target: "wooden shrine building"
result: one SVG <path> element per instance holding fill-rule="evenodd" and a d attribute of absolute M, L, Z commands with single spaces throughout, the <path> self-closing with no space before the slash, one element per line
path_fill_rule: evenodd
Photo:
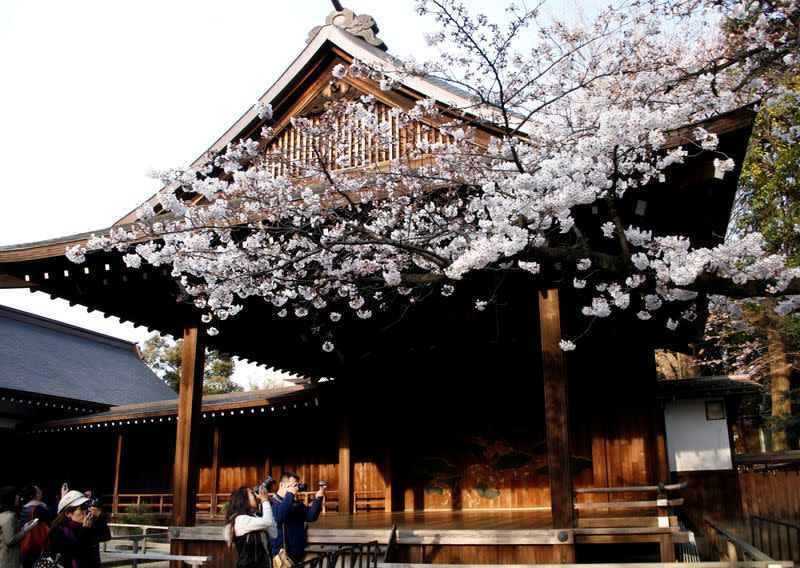
<path fill-rule="evenodd" d="M 656 380 L 653 348 L 682 348 L 694 338 L 692 332 L 657 330 L 634 317 L 596 322 L 582 340 L 579 352 L 563 354 L 558 341 L 583 329 L 581 291 L 521 274 L 509 274 L 499 286 L 493 275 L 472 275 L 451 298 L 430 298 L 398 319 L 397 313 L 339 326 L 335 352 L 324 353 L 300 321 L 278 318 L 271 306 L 250 298 L 241 313 L 218 324 L 219 335 L 207 337 L 193 304 L 177 300 L 183 293 L 167 267 L 127 268 L 118 252 L 88 252 L 84 265 L 71 264 L 64 255 L 65 247 L 86 242 L 88 234 L 25 245 L 0 247 L 0 286 L 29 287 L 185 340 L 179 401 L 155 403 L 40 424 L 20 433 L 20 444 L 44 449 L 68 443 L 123 448 L 118 494 L 168 495 L 168 509 L 174 527 L 194 527 L 199 512 L 214 521 L 225 493 L 286 469 L 298 470 L 309 484 L 325 478 L 331 488 L 330 511 L 315 527 L 351 532 L 372 527 L 386 532 L 394 524 L 401 525 L 400 558 L 409 561 L 551 563 L 574 561 L 582 546 L 605 542 L 617 532 L 592 518 L 604 503 L 637 497 L 603 490 L 682 481 L 670 472 L 663 403 Z M 423 96 L 445 105 L 467 106 L 466 95 L 446 84 L 411 77 L 389 92 L 359 77 L 332 82 L 332 68 L 358 59 L 382 67 L 395 61 L 366 37 L 355 37 L 333 13 L 327 24 L 315 30 L 306 48 L 261 99 L 274 107 L 273 125 L 278 143 L 293 152 L 292 116 L 301 116 L 341 92 L 372 94 L 381 120 L 390 120 L 390 107 L 410 108 Z M 701 154 L 669 168 L 666 183 L 624 199 L 623 221 L 664 234 L 684 234 L 696 246 L 714 246 L 725 233 L 739 171 L 716 179 L 712 156 Z M 200 398 L 204 346 L 311 377 L 312 383 L 279 390 Z M 719 149 L 741 165 L 755 115 L 751 108 L 744 108 L 702 122 L 703 128 L 719 136 Z M 652 523 L 625 532 L 661 547 L 663 558 L 669 558 L 675 524 L 674 513 L 651 510 Z M 264 121 L 252 107 L 209 150 L 220 153 L 229 142 L 259 134 Z M 219 542 L 191 542 L 189 529 L 175 531 L 174 550 L 211 553 L 221 563 L 228 553 Z M 694 483 L 736 488 L 736 473 L 732 466 L 695 475 Z M 475 311 L 473 290 L 496 289 L 496 310 Z M 400 145 L 390 155 L 362 153 L 352 170 L 403 155 Z M 667 148 L 688 141 L 697 125 L 686 125 L 669 133 Z M 682 498 L 654 489 L 664 501 L 677 506 Z M 110 491 L 116 478 L 110 469 L 100 491 Z M 114 225 L 118 228 L 136 220 L 133 212 Z M 699 500 L 704 508 L 722 507 L 714 499 Z"/>

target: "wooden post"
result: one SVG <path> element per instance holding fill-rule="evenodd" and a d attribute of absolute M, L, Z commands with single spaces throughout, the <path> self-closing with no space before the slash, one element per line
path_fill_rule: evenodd
<path fill-rule="evenodd" d="M 726 554 L 728 562 L 738 562 L 738 554 L 735 543 L 730 540 L 726 540 Z"/>
<path fill-rule="evenodd" d="M 545 407 L 552 518 L 554 528 L 573 529 L 572 483 L 570 461 L 569 424 L 567 410 L 566 376 L 560 343 L 561 337 L 558 290 L 552 289 L 539 293 L 539 306 Z M 571 553 L 564 551 L 571 559 L 562 557 L 559 562 L 574 562 L 574 547 Z"/>
<path fill-rule="evenodd" d="M 114 483 L 114 492 L 112 504 L 112 515 L 115 516 L 118 514 L 119 498 L 119 487 L 120 469 L 122 449 L 122 433 L 120 432 L 117 439 L 117 446 L 116 459 Z"/>
<path fill-rule="evenodd" d="M 350 442 L 350 433 L 349 424 L 343 420 L 340 426 L 339 442 L 338 481 L 338 494 L 339 512 L 345 514 L 352 514 L 352 485 L 353 471 L 351 459 Z"/>
<path fill-rule="evenodd" d="M 387 448 L 385 451 L 383 467 L 383 477 L 385 486 L 384 507 L 384 511 L 388 512 L 392 512 L 392 470 L 391 449 Z"/>
<path fill-rule="evenodd" d="M 210 515 L 217 515 L 219 484 L 219 458 L 220 436 L 220 429 L 219 424 L 215 424 L 214 429 L 213 454 L 212 459 L 211 484 L 210 509 Z"/>
<path fill-rule="evenodd" d="M 171 524 L 175 526 L 191 526 L 195 525 L 198 482 L 197 443 L 196 437 L 199 433 L 201 409 L 204 362 L 204 345 L 200 337 L 201 330 L 197 324 L 189 324 L 184 329 L 178 409 L 176 447 L 173 471 L 173 504 Z M 171 541 L 171 554 L 185 554 L 185 541 L 175 539 Z"/>

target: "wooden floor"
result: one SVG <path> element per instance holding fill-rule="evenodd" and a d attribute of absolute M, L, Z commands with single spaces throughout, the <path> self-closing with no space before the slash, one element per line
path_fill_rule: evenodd
<path fill-rule="evenodd" d="M 395 525 L 401 530 L 501 530 L 544 530 L 553 528 L 550 509 L 544 510 L 462 511 L 376 512 L 359 513 L 355 515 L 342 515 L 331 513 L 320 516 L 319 520 L 309 526 L 318 529 L 353 529 L 357 530 L 388 529 Z"/>
<path fill-rule="evenodd" d="M 400 545 L 413 545 L 448 544 L 452 545 L 475 544 L 516 545 L 551 545 L 563 542 L 559 537 L 572 541 L 572 531 L 564 531 L 553 528 L 550 509 L 545 510 L 469 511 L 380 512 L 361 513 L 354 515 L 325 515 L 309 526 L 308 534 L 310 541 L 324 541 L 342 535 L 347 539 L 357 535 L 363 540 L 388 541 L 393 526 L 397 526 L 396 538 Z"/>

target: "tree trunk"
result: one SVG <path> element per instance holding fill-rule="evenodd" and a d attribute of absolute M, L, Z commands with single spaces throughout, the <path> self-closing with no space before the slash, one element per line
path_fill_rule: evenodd
<path fill-rule="evenodd" d="M 765 318 L 767 325 L 767 341 L 769 360 L 772 410 L 771 415 L 773 419 L 787 416 L 791 414 L 791 404 L 787 396 L 790 386 L 790 369 L 787 359 L 786 341 L 784 335 L 779 328 L 779 320 L 774 311 L 775 299 L 767 298 L 765 302 Z M 789 449 L 785 433 L 782 429 L 773 429 L 772 436 L 772 451 L 781 451 Z"/>

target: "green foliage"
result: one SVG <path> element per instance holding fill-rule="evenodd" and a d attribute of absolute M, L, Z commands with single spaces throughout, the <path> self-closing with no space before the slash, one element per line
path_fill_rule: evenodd
<path fill-rule="evenodd" d="M 501 491 L 495 488 L 489 486 L 483 482 L 479 482 L 476 487 L 476 490 L 479 495 L 480 496 L 487 499 L 495 499 L 501 495 Z"/>
<path fill-rule="evenodd" d="M 792 265 L 800 265 L 800 237 L 796 230 L 800 220 L 800 146 L 787 135 L 791 128 L 800 123 L 800 78 L 793 76 L 780 81 L 783 87 L 796 93 L 787 93 L 779 104 L 763 105 L 760 109 L 740 179 L 740 205 L 735 227 L 739 232 L 760 231 L 764 236 L 770 249 L 787 255 Z"/>
<path fill-rule="evenodd" d="M 800 122 L 800 77 L 795 73 L 782 73 L 768 68 L 764 74 L 783 94 L 762 105 L 758 114 L 740 178 L 734 220 L 732 226 L 733 238 L 753 232 L 761 232 L 770 251 L 786 255 L 788 265 L 800 266 L 800 169 L 800 147 L 790 133 Z M 786 363 L 793 369 L 797 367 L 800 350 L 800 319 L 797 314 L 778 316 L 771 313 L 773 302 L 753 301 L 741 305 L 741 313 L 733 317 L 726 313 L 712 313 L 707 324 L 705 342 L 695 346 L 706 374 L 748 373 L 772 389 L 782 388 L 771 384 L 771 364 L 767 328 L 777 329 L 786 354 Z M 760 411 L 766 418 L 765 423 L 773 433 L 783 432 L 789 440 L 797 440 L 800 432 L 800 419 L 793 414 L 778 414 L 780 409 L 758 408 L 751 402 L 749 411 Z M 779 394 L 792 401 L 792 407 L 797 409 L 800 397 L 795 390 Z"/>
<path fill-rule="evenodd" d="M 767 428 L 772 431 L 779 431 L 784 433 L 788 439 L 794 441 L 796 446 L 797 440 L 800 440 L 800 415 L 794 412 L 790 414 L 783 414 L 775 416 L 771 416 L 766 422 Z M 792 389 L 783 395 L 791 402 L 793 408 L 800 408 L 800 389 Z"/>
<path fill-rule="evenodd" d="M 144 342 L 142 350 L 143 359 L 173 390 L 179 391 L 182 346 L 182 340 L 174 342 L 155 333 Z M 235 369 L 235 363 L 229 356 L 215 351 L 206 351 L 204 372 L 203 395 L 243 391 L 242 387 L 230 379 Z"/>
<path fill-rule="evenodd" d="M 123 524 L 132 524 L 141 525 L 148 524 L 150 520 L 147 515 L 152 511 L 149 505 L 145 503 L 131 505 L 125 508 L 125 513 L 120 517 Z"/>

